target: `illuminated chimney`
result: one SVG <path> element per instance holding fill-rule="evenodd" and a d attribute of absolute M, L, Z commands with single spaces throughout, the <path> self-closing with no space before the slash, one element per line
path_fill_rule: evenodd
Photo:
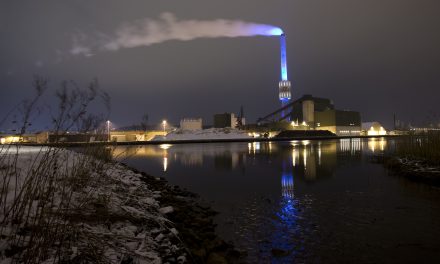
<path fill-rule="evenodd" d="M 281 34 L 280 38 L 281 58 L 281 80 L 279 83 L 279 98 L 281 102 L 281 106 L 283 107 L 284 106 L 288 103 L 291 98 L 291 84 L 289 80 L 288 81 L 287 70 L 287 66 L 286 45 L 286 39 L 285 34 Z M 282 114 L 283 118 L 284 116 L 284 111 Z"/>

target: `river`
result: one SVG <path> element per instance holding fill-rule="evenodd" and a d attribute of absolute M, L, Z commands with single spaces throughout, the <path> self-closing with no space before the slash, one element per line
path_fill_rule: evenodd
<path fill-rule="evenodd" d="M 115 157 L 130 166 L 149 174 L 166 178 L 171 184 L 178 185 L 198 194 L 220 213 L 216 218 L 218 234 L 227 241 L 233 242 L 238 249 L 247 252 L 247 262 L 254 263 L 440 263 L 440 189 L 392 175 L 380 164 L 373 163 L 371 157 L 392 150 L 393 140 L 381 138 L 373 139 L 354 139 L 337 140 L 236 143 L 222 143 L 131 146 L 118 146 L 114 153 Z"/>

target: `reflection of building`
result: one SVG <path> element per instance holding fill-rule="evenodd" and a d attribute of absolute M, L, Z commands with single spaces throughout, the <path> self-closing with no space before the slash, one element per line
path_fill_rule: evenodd
<path fill-rule="evenodd" d="M 326 130 L 341 136 L 348 135 L 359 135 L 361 130 L 361 120 L 359 112 L 342 110 L 336 110 L 332 102 L 328 99 L 314 97 L 310 95 L 305 95 L 292 103 L 292 109 L 291 120 L 297 124 L 303 124 L 311 129 Z"/>
<path fill-rule="evenodd" d="M 291 157 L 293 169 L 296 176 L 303 176 L 308 181 L 313 181 L 319 178 L 331 175 L 333 170 L 337 163 L 337 155 L 336 142 L 328 142 L 324 143 L 320 142 L 316 143 L 312 143 L 306 140 L 301 141 L 292 141 Z"/>
<path fill-rule="evenodd" d="M 187 166 L 199 166 L 203 164 L 203 154 L 201 153 L 184 153 L 180 155 L 176 155 L 179 159 L 181 163 Z"/>
<path fill-rule="evenodd" d="M 214 158 L 214 164 L 216 169 L 222 169 L 229 170 L 237 168 L 238 166 L 242 166 L 246 160 L 244 153 L 233 152 L 229 151 L 226 151 L 220 154 L 217 153 Z"/>
<path fill-rule="evenodd" d="M 202 119 L 200 118 L 185 118 L 180 121 L 180 129 L 185 130 L 201 130 L 202 128 Z"/>
<path fill-rule="evenodd" d="M 383 138 L 375 139 L 377 138 L 369 138 L 368 141 L 368 149 L 372 152 L 374 153 L 379 151 L 383 152 L 384 151 L 387 144 L 387 141 Z"/>
<path fill-rule="evenodd" d="M 371 136 L 382 135 L 386 135 L 387 133 L 383 126 L 378 122 L 366 122 L 362 123 L 362 133 L 365 135 Z"/>
<path fill-rule="evenodd" d="M 347 138 L 343 139 L 340 139 L 339 144 L 340 148 L 340 152 L 344 153 L 347 152 L 351 154 L 355 154 L 361 151 L 362 149 L 361 143 L 361 139 L 359 138 Z"/>

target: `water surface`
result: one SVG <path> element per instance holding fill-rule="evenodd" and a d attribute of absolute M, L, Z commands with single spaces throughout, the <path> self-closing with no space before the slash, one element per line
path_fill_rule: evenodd
<path fill-rule="evenodd" d="M 216 219 L 219 234 L 226 240 L 232 242 L 240 249 L 248 253 L 247 261 L 253 263 L 440 263 L 440 189 L 389 175 L 382 165 L 371 162 L 371 156 L 391 149 L 393 142 L 385 139 L 342 139 L 329 141 L 309 141 L 236 143 L 186 144 L 151 146 L 121 146 L 116 149 L 115 156 L 129 165 L 152 175 L 165 177 L 169 182 L 197 193 L 205 200 L 210 201 L 214 209 L 220 212 Z"/>

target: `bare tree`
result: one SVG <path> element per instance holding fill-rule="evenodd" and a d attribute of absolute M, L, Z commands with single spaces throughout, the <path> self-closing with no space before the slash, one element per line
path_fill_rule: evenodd
<path fill-rule="evenodd" d="M 148 124 L 149 118 L 148 114 L 144 114 L 142 117 L 142 120 L 140 124 L 142 129 L 145 131 L 148 129 Z"/>

